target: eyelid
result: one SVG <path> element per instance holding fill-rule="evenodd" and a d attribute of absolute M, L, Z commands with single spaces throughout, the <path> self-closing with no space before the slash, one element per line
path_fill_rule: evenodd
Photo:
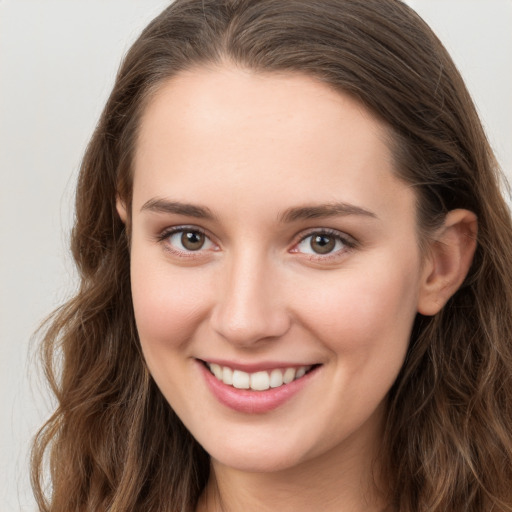
<path fill-rule="evenodd" d="M 303 254 L 311 259 L 317 259 L 324 260 L 338 257 L 343 253 L 356 248 L 359 245 L 356 239 L 344 232 L 330 228 L 313 228 L 299 234 L 290 252 L 295 253 Z M 297 249 L 298 245 L 313 235 L 325 235 L 333 237 L 341 241 L 341 242 L 345 247 L 336 251 L 324 255 L 318 254 L 303 253 Z"/>
<path fill-rule="evenodd" d="M 358 246 L 358 241 L 346 233 L 332 228 L 311 228 L 306 231 L 301 233 L 295 237 L 296 240 L 289 252 L 293 253 L 302 254 L 312 260 L 325 260 L 337 258 Z M 197 257 L 207 252 L 216 251 L 220 249 L 212 236 L 203 228 L 199 226 L 187 224 L 188 225 L 178 225 L 165 228 L 155 236 L 156 241 L 160 243 L 164 243 L 174 234 L 187 231 L 195 231 L 203 234 L 215 248 L 199 249 L 196 251 L 189 251 L 181 250 L 172 246 L 168 243 L 165 243 L 165 250 L 183 257 Z M 298 245 L 312 235 L 326 235 L 335 238 L 341 242 L 344 247 L 333 252 L 324 254 L 305 253 L 297 249 Z"/>
<path fill-rule="evenodd" d="M 199 249 L 195 251 L 184 251 L 174 247 L 169 243 L 164 243 L 174 234 L 189 231 L 197 232 L 203 234 L 214 247 L 213 251 L 218 250 L 218 244 L 213 239 L 213 238 L 205 229 L 195 225 L 179 225 L 166 228 L 163 230 L 155 237 L 157 242 L 164 244 L 166 250 L 174 254 L 187 257 L 196 257 L 207 252 L 212 251 L 212 249 Z"/>
<path fill-rule="evenodd" d="M 157 234 L 156 239 L 160 241 L 164 240 L 173 234 L 178 232 L 187 231 L 196 231 L 201 233 L 210 238 L 207 232 L 202 228 L 198 226 L 194 225 L 177 225 L 175 226 L 167 227 Z"/>

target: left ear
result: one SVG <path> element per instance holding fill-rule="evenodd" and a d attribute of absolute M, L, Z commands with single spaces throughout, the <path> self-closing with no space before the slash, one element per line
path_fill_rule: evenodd
<path fill-rule="evenodd" d="M 458 289 L 464 281 L 472 262 L 477 242 L 477 217 L 473 212 L 463 209 L 451 210 L 447 215 L 443 225 L 436 233 L 429 245 L 429 252 L 426 258 L 418 300 L 418 312 L 424 315 L 431 316 L 439 312 L 449 299 Z"/>

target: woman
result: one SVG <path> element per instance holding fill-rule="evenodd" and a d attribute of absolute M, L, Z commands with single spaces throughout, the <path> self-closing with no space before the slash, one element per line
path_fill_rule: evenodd
<path fill-rule="evenodd" d="M 82 281 L 77 296 L 55 314 L 42 345 L 48 377 L 60 404 L 38 436 L 33 450 L 33 483 L 41 510 L 183 511 L 288 510 L 512 511 L 512 351 L 511 217 L 499 189 L 500 174 L 465 86 L 444 48 L 418 16 L 398 0 L 177 0 L 149 25 L 127 55 L 83 162 L 78 185 L 72 247 Z M 42 461 L 49 451 L 52 493 L 43 497 Z M 62 369 L 55 369 L 54 360 L 62 353 Z"/>

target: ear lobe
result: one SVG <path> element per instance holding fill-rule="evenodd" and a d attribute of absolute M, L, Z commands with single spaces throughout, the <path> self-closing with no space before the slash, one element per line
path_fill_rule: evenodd
<path fill-rule="evenodd" d="M 448 213 L 443 224 L 430 244 L 429 251 L 425 265 L 418 301 L 418 312 L 427 316 L 432 316 L 439 312 L 446 303 L 462 284 L 470 268 L 476 248 L 477 241 L 477 216 L 468 210 L 458 209 Z"/>
<path fill-rule="evenodd" d="M 119 216 L 124 224 L 126 224 L 127 218 L 127 211 L 125 202 L 121 199 L 119 195 L 116 198 L 116 209 Z"/>

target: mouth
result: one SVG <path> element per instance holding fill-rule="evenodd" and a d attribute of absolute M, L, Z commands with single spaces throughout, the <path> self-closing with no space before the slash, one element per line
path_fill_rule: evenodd
<path fill-rule="evenodd" d="M 304 365 L 292 365 L 284 363 L 262 363 L 255 365 L 246 364 L 242 365 L 238 364 L 231 366 L 227 362 L 219 361 L 214 362 L 197 359 L 198 366 L 203 374 L 207 387 L 215 398 L 224 406 L 238 413 L 249 414 L 264 414 L 280 407 L 289 402 L 304 389 L 309 387 L 321 370 L 322 364 Z"/>
<path fill-rule="evenodd" d="M 239 369 L 235 369 L 228 366 L 202 361 L 204 365 L 213 376 L 219 381 L 226 385 L 240 390 L 263 391 L 284 387 L 295 381 L 299 380 L 320 366 L 319 364 L 298 366 L 291 366 L 260 371 L 252 372 L 247 372 Z"/>

